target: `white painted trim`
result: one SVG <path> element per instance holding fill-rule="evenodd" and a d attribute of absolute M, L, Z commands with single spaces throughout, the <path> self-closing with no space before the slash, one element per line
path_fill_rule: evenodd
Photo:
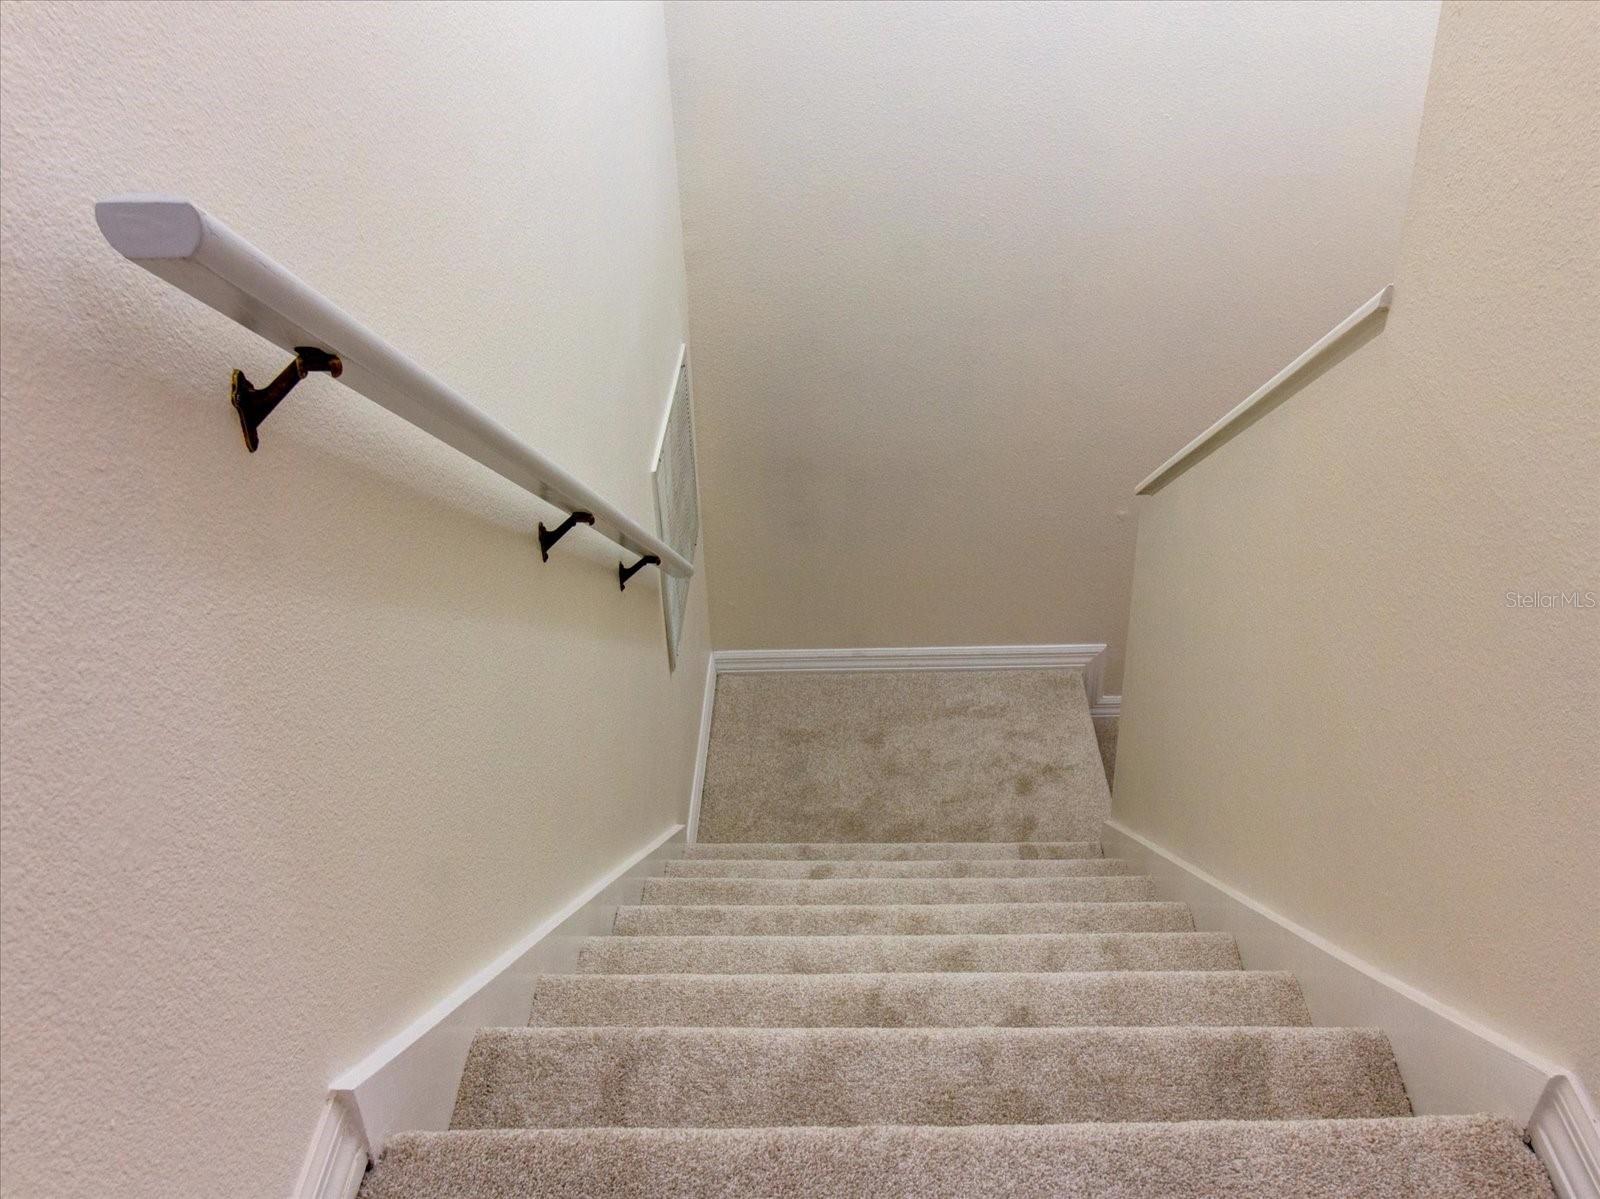
<path fill-rule="evenodd" d="M 1056 645 L 966 646 L 812 649 L 717 650 L 714 655 L 719 673 L 794 671 L 829 672 L 872 671 L 1036 669 L 1055 667 L 1089 667 L 1107 649 L 1104 643 Z"/>
<path fill-rule="evenodd" d="M 1103 695 L 1091 706 L 1091 716 L 1095 718 L 1108 718 L 1119 719 L 1122 696 L 1118 695 Z"/>
<path fill-rule="evenodd" d="M 349 1102 L 367 1153 L 375 1160 L 389 1134 L 402 1130 L 428 1131 L 447 1129 L 469 1044 L 479 1027 L 526 1024 L 537 975 L 574 971 L 581 939 L 608 931 L 619 906 L 637 901 L 644 877 L 658 872 L 657 862 L 680 854 L 684 825 L 673 825 L 600 877 L 554 915 L 542 921 L 486 966 L 470 976 L 405 1028 L 331 1083 L 335 1097 Z"/>
<path fill-rule="evenodd" d="M 686 819 L 686 844 L 696 844 L 699 817 L 706 770 L 714 707 L 717 671 L 715 654 L 708 655 L 694 767 Z"/>
<path fill-rule="evenodd" d="M 1559 1199 L 1600 1199 L 1600 1124 L 1594 1105 L 1577 1079 L 1566 1073 L 1551 1079 L 1531 1118 L 1529 1132 L 1533 1148 L 1545 1165 Z"/>
<path fill-rule="evenodd" d="M 1299 978 L 1315 1024 L 1380 1027 L 1390 1037 L 1414 1110 L 1420 1114 L 1491 1113 L 1527 1125 L 1550 1079 L 1565 1072 L 1553 1063 L 1231 887 L 1191 863 L 1153 843 L 1113 818 L 1105 822 L 1104 853 L 1136 862 L 1136 872 L 1154 875 L 1166 896 L 1189 903 L 1198 929 L 1233 932 L 1247 968 L 1293 971 Z"/>
<path fill-rule="evenodd" d="M 1211 443 L 1239 422 L 1296 374 L 1375 312 L 1390 308 L 1395 288 L 1391 283 L 1364 303 L 1315 343 L 1244 400 L 1173 455 L 1140 483 L 1135 490 L 1136 495 L 1151 494 L 1171 476 L 1181 471 Z"/>
<path fill-rule="evenodd" d="M 331 1096 L 324 1107 L 299 1177 L 291 1194 L 293 1199 L 353 1199 L 361 1185 L 368 1161 L 366 1145 L 356 1118 L 346 1100 L 338 1096 Z"/>

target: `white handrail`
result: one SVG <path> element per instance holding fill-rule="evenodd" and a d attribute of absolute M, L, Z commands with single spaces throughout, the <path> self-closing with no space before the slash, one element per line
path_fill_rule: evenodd
<path fill-rule="evenodd" d="M 1135 490 L 1136 495 L 1150 494 L 1208 445 L 1237 423 L 1292 377 L 1346 334 L 1375 312 L 1389 308 L 1393 298 L 1394 286 L 1390 284 L 1364 303 L 1314 344 L 1249 396 L 1166 461 L 1139 484 Z"/>
<path fill-rule="evenodd" d="M 568 512 L 589 512 L 602 534 L 636 554 L 657 556 L 661 570 L 680 577 L 693 576 L 692 563 L 464 398 L 204 211 L 180 198 L 131 194 L 96 203 L 96 220 L 109 243 L 124 256 L 292 354 L 299 347 L 316 347 L 336 355 L 342 364 L 339 381 L 554 506 Z"/>

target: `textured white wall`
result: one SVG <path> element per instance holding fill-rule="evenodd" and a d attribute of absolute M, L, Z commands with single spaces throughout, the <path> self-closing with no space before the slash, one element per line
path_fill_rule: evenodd
<path fill-rule="evenodd" d="M 1600 5 L 1562 3 L 1450 4 L 1444 7 L 1397 275 L 1395 305 L 1384 326 L 1367 325 L 1280 403 L 1142 503 L 1114 810 L 1130 826 L 1280 913 L 1600 1084 L 1600 925 L 1595 916 L 1600 857 L 1600 488 L 1600 223 Z M 1517 606 L 1506 594 L 1577 594 L 1584 606 Z"/>
<path fill-rule="evenodd" d="M 682 258 L 662 15 L 658 6 L 153 4 L 5 4 L 0 149 L 4 164 L 0 535 L 3 539 L 3 1188 L 6 1195 L 275 1196 L 290 1188 L 331 1079 L 606 869 L 684 814 L 708 641 L 703 578 L 694 584 L 683 665 L 669 677 L 654 572 L 620 596 L 606 544 L 577 533 L 542 567 L 530 534 L 548 509 L 354 394 L 313 376 L 271 417 L 256 457 L 246 455 L 225 391 L 232 366 L 264 382 L 286 356 L 114 254 L 94 227 L 92 200 L 125 189 L 187 193 L 641 520 L 654 523 L 647 462 L 684 331 Z"/>
<path fill-rule="evenodd" d="M 727 648 L 1101 641 L 1113 645 L 1107 683 L 1118 686 L 1132 566 L 1131 489 L 1148 470 L 1279 369 L 1391 278 L 1437 10 L 1433 3 L 716 3 L 668 3 L 702 447 L 708 559 L 718 579 L 711 618 L 716 645 Z"/>

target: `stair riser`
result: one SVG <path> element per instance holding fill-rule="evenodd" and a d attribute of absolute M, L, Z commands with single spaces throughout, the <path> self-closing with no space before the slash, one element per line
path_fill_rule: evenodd
<path fill-rule="evenodd" d="M 1154 1196 L 1227 1196 L 1231 1199 L 1289 1199 L 1296 1196 L 1367 1199 L 1553 1199 L 1548 1180 L 1510 1121 L 1432 1117 L 1357 1121 L 952 1127 L 781 1128 L 752 1130 L 611 1129 L 409 1134 L 392 1139 L 362 1199 L 434 1199 L 484 1196 L 505 1199 L 744 1199 L 754 1196 L 803 1195 L 810 1199 L 910 1199 L 1000 1195 L 1070 1199 L 1149 1199 Z"/>
<path fill-rule="evenodd" d="M 1187 905 L 1168 902 L 1121 902 L 1115 903 L 840 906 L 808 905 L 759 906 L 632 906 L 619 909 L 613 931 L 620 935 L 923 935 L 1144 931 L 1191 931 L 1195 925 Z"/>
<path fill-rule="evenodd" d="M 812 880 L 831 879 L 913 878 L 1051 878 L 1125 876 L 1135 873 L 1130 863 L 1120 859 L 1088 858 L 1027 861 L 983 860 L 913 861 L 833 861 L 799 862 L 727 859 L 711 860 L 674 860 L 664 863 L 666 876 L 678 878 L 755 878 Z"/>
<path fill-rule="evenodd" d="M 1225 1025 L 1294 1026 L 1309 1024 L 1309 1015 L 1297 982 L 1287 973 L 1217 972 L 1116 972 L 1075 974 L 595 975 L 550 975 L 538 979 L 530 1024 L 543 1026 L 826 1027 L 991 1027 Z"/>
<path fill-rule="evenodd" d="M 1157 898 L 1153 880 L 1145 876 L 1126 877 L 1046 879 L 846 879 L 810 881 L 797 880 L 699 879 L 652 878 L 643 883 L 642 904 L 704 905 L 855 905 L 1092 902 L 1148 901 Z"/>
<path fill-rule="evenodd" d="M 694 860 L 734 859 L 809 860 L 1002 860 L 1071 859 L 1100 857 L 1102 850 L 1097 842 L 1017 843 L 990 842 L 968 843 L 699 843 L 685 847 L 683 858 Z"/>
<path fill-rule="evenodd" d="M 788 1030 L 754 1035 L 718 1030 L 697 1035 L 671 1029 L 581 1030 L 553 1033 L 500 1029 L 480 1035 L 470 1053 L 453 1127 L 757 1127 L 803 1125 L 927 1124 L 944 1125 L 1398 1116 L 1410 1112 L 1392 1054 L 1382 1034 L 1366 1030 L 1174 1029 L 932 1033 L 914 1029 L 862 1034 L 839 1030 Z"/>
<path fill-rule="evenodd" d="M 608 974 L 729 974 L 923 972 L 1042 972 L 1132 970 L 1237 970 L 1242 964 L 1232 936 L 1216 933 L 1129 933 L 1025 936 L 778 937 L 591 937 L 580 951 L 578 972 Z"/>

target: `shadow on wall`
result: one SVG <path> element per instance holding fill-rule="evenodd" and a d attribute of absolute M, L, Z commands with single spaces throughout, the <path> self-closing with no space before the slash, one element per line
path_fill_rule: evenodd
<path fill-rule="evenodd" d="M 615 550 L 581 530 L 562 544 L 559 562 L 539 563 L 534 529 L 559 514 L 477 464 L 441 450 L 432 439 L 334 382 L 313 376 L 263 426 L 261 450 L 247 454 L 227 398 L 228 362 L 254 376 L 271 376 L 277 350 L 227 356 L 192 331 L 157 349 L 111 325 L 101 346 L 84 346 L 65 336 L 60 326 L 26 309 L 8 313 L 8 334 L 38 345 L 38 352 L 100 374 L 104 387 L 79 396 L 79 451 L 100 463 L 129 504 L 103 513 L 105 533 L 149 563 L 167 562 L 198 577 L 220 573 L 232 584 L 257 591 L 264 576 L 319 598 L 482 619 L 592 635 L 595 626 L 587 606 L 568 603 L 577 573 L 600 597 L 615 592 Z M 148 398 L 130 415 L 126 378 L 137 375 Z M 127 301 L 123 296 L 98 293 L 108 311 Z M 174 317 L 176 328 L 190 329 L 193 313 Z"/>
<path fill-rule="evenodd" d="M 1114 784 L 1115 763 L 1118 729 L 1118 717 L 1095 717 L 1093 721 L 1100 754 L 1104 767 L 1108 785 Z"/>
<path fill-rule="evenodd" d="M 282 462 L 260 461 L 272 447 L 238 463 L 239 472 L 280 473 L 295 480 L 296 495 L 272 497 L 281 513 L 325 511 L 342 506 L 386 513 L 383 536 L 372 537 L 370 520 L 330 521 L 322 537 L 295 543 L 297 568 L 316 567 L 310 574 L 323 598 L 364 605 L 393 603 L 450 617 L 463 615 L 587 639 L 599 632 L 586 591 L 593 589 L 592 603 L 629 601 L 617 588 L 617 549 L 594 533 L 576 529 L 543 564 L 538 557 L 537 522 L 554 523 L 561 515 L 463 457 L 459 472 L 439 470 L 420 486 L 401 469 L 391 470 L 299 438 L 277 446 Z M 252 487 L 277 491 L 274 481 L 251 482 Z"/>

